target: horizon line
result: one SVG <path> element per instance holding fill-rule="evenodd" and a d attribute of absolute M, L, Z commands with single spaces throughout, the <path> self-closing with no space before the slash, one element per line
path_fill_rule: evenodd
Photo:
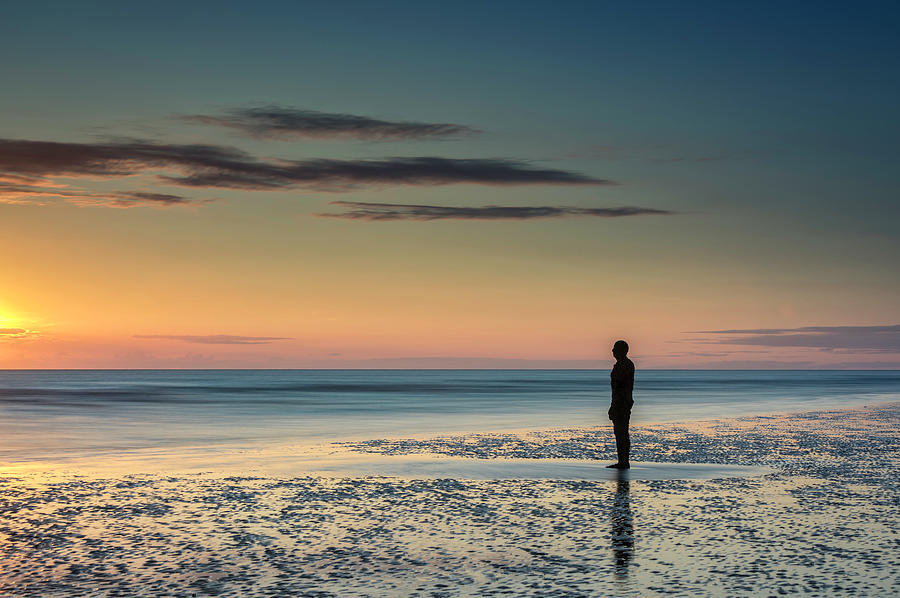
<path fill-rule="evenodd" d="M 459 368 L 447 367 L 425 368 L 376 367 L 369 368 L 361 367 L 289 367 L 271 368 L 237 367 L 186 368 L 105 368 L 101 367 L 93 368 L 82 367 L 70 368 L 0 368 L 0 372 L 45 371 L 607 371 L 607 366 L 593 368 L 497 368 L 483 367 Z M 710 368 L 652 367 L 640 368 L 640 371 L 793 371 L 798 372 L 813 371 L 895 371 L 900 372 L 900 364 L 896 367 L 852 368 L 830 367 L 804 368 Z"/>

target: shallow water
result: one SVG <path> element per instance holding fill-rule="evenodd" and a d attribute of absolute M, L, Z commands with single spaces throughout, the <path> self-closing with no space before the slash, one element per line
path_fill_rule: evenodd
<path fill-rule="evenodd" d="M 408 479 L 505 480 L 578 480 L 601 481 L 696 480 L 749 477 L 765 475 L 774 472 L 772 467 L 702 463 L 683 463 L 633 462 L 628 470 L 611 469 L 606 467 L 609 461 L 577 459 L 481 459 L 454 457 L 388 456 L 357 456 L 295 464 L 301 471 L 305 468 L 307 474 L 346 477 L 380 476 Z"/>
<path fill-rule="evenodd" d="M 607 370 L 121 370 L 6 371 L 0 372 L 0 463 L 103 459 L 125 455 L 175 455 L 227 451 L 283 444 L 474 431 L 604 425 L 610 393 Z M 697 371 L 639 370 L 636 377 L 634 423 L 692 420 L 837 407 L 856 407 L 900 398 L 900 371 Z"/>

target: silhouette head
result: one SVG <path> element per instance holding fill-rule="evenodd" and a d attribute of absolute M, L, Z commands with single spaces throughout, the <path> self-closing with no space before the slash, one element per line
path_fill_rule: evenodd
<path fill-rule="evenodd" d="M 612 351 L 613 356 L 618 360 L 625 358 L 628 352 L 629 347 L 626 341 L 622 340 L 617 340 L 614 344 Z"/>

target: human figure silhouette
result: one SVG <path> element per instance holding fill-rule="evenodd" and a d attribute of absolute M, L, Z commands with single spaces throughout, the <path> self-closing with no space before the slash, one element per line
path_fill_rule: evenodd
<path fill-rule="evenodd" d="M 610 468 L 629 469 L 630 437 L 628 429 L 632 406 L 634 402 L 632 397 L 635 368 L 633 362 L 626 357 L 629 349 L 627 342 L 623 340 L 617 340 L 613 346 L 612 353 L 617 361 L 611 372 L 611 403 L 608 413 L 609 419 L 612 420 L 617 452 L 617 462 L 608 466 Z"/>

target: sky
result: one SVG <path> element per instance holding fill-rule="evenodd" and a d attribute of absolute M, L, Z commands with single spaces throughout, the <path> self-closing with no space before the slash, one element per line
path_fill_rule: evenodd
<path fill-rule="evenodd" d="M 896 176 L 900 147 L 900 9 L 895 3 L 543 2 L 253 2 L 35 2 L 5 6 L 0 37 L 0 368 L 494 368 L 607 367 L 613 341 L 626 338 L 638 368 L 900 368 L 900 185 Z"/>

